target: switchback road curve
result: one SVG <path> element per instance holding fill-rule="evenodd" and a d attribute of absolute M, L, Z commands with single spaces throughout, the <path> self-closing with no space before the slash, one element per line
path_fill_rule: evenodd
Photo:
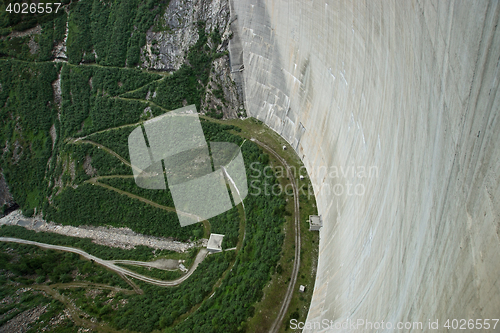
<path fill-rule="evenodd" d="M 186 274 L 176 280 L 166 281 L 151 278 L 126 269 L 118 266 L 113 263 L 113 261 L 104 260 L 94 256 L 82 250 L 75 248 L 63 246 L 47 244 L 43 243 L 15 238 L 4 237 L 0 237 L 0 241 L 7 242 L 11 242 L 30 245 L 33 245 L 44 248 L 75 253 L 95 262 L 119 274 L 137 279 L 154 285 L 167 287 L 172 286 L 177 286 L 189 278 L 206 256 L 208 252 L 205 248 L 200 249 L 200 250 L 192 265 Z"/>

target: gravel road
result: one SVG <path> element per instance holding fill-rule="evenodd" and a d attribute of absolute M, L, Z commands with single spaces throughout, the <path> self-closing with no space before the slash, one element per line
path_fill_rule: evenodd
<path fill-rule="evenodd" d="M 186 280 L 195 271 L 197 267 L 205 258 L 208 252 L 205 248 L 201 249 L 195 259 L 193 264 L 186 274 L 176 280 L 166 281 L 156 279 L 145 276 L 121 267 L 117 266 L 111 261 L 101 259 L 90 254 L 82 250 L 75 248 L 48 244 L 25 240 L 16 238 L 0 237 L 0 241 L 7 242 L 11 242 L 38 246 L 44 248 L 75 253 L 95 262 L 120 274 L 130 277 L 152 284 L 160 286 L 177 286 Z"/>

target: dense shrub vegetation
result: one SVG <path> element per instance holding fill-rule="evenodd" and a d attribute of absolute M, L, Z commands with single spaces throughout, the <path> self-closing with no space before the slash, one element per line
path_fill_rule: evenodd
<path fill-rule="evenodd" d="M 281 247 L 283 240 L 281 226 L 284 220 L 281 208 L 286 200 L 280 196 L 266 196 L 262 190 L 260 195 L 249 195 L 244 200 L 247 218 L 243 248 L 238 252 L 234 266 L 224 279 L 221 285 L 215 292 L 214 296 L 206 300 L 197 311 L 195 316 L 191 316 L 174 327 L 170 327 L 164 332 L 245 332 L 245 320 L 254 314 L 253 304 L 262 298 L 262 289 L 269 279 L 281 254 Z M 245 162 L 263 160 L 265 155 L 255 144 L 249 143 L 242 146 Z M 273 177 L 259 179 L 262 187 L 265 181 L 274 184 L 278 181 Z M 253 166 L 260 169 L 262 178 L 265 164 L 259 163 Z M 250 172 L 249 167 L 246 172 Z"/>
<path fill-rule="evenodd" d="M 154 80 L 158 80 L 161 76 L 134 69 L 107 68 L 95 66 L 74 66 L 65 64 L 61 70 L 62 86 L 62 96 L 63 110 L 61 115 L 62 131 L 63 136 L 80 136 L 109 128 L 138 122 L 147 104 L 141 101 L 117 99 L 116 96 L 126 91 L 136 89 Z"/>
<path fill-rule="evenodd" d="M 75 64 L 82 62 L 95 62 L 100 65 L 121 67 L 137 65 L 139 61 L 140 49 L 146 42 L 145 32 L 153 25 L 155 16 L 161 12 L 166 2 L 130 0 L 114 1 L 84 0 L 77 3 L 72 9 L 69 20 L 68 49 L 68 62 Z"/>
<path fill-rule="evenodd" d="M 60 16 L 64 15 L 64 8 L 71 0 L 61 0 L 62 5 L 60 9 L 56 14 L 55 10 L 50 13 L 45 12 L 43 13 L 28 13 L 26 14 L 10 12 L 6 11 L 7 7 L 11 4 L 11 9 L 13 4 L 20 1 L 6 0 L 0 4 L 0 36 L 5 36 L 14 31 L 23 31 L 34 27 L 38 24 L 42 24 L 55 21 Z M 41 3 L 54 3 L 48 0 L 46 1 L 38 1 Z"/>
<path fill-rule="evenodd" d="M 55 209 L 51 209 L 46 216 L 49 220 L 66 224 L 77 225 L 109 225 L 117 227 L 128 227 L 139 233 L 157 236 L 169 236 L 184 241 L 194 236 L 194 231 L 203 227 L 200 223 L 184 227 L 180 226 L 176 213 L 160 209 L 139 201 L 101 187 L 86 183 L 75 189 L 68 187 L 58 196 L 54 200 Z"/>
<path fill-rule="evenodd" d="M 53 104 L 53 93 L 51 84 L 57 77 L 57 65 L 49 63 L 34 64 L 0 59 L 0 85 L 0 117 L 2 121 L 0 133 L 0 141 L 4 150 L 0 158 L 0 165 L 16 201 L 25 212 L 32 212 L 36 207 L 40 207 L 46 196 L 47 183 L 44 179 L 48 161 L 52 153 L 51 148 L 52 142 L 49 131 L 58 114 Z"/>
<path fill-rule="evenodd" d="M 61 11 L 59 15 L 1 16 L 0 35 L 40 25 L 42 33 L 18 38 L 6 38 L 0 41 L 0 115 L 2 121 L 0 139 L 5 148 L 0 159 L 2 169 L 16 201 L 27 216 L 43 210 L 45 218 L 62 224 L 128 227 L 137 232 L 150 235 L 171 237 L 184 241 L 201 237 L 204 225 L 198 224 L 181 228 L 176 213 L 152 206 L 128 196 L 92 183 L 97 176 L 132 175 L 131 169 L 114 156 L 91 143 L 101 144 L 128 160 L 128 135 L 140 121 L 189 104 L 195 104 L 199 110 L 204 97 L 213 60 L 223 54 L 214 52 L 222 40 L 219 30 L 207 31 L 204 22 L 197 23 L 199 39 L 191 48 L 182 67 L 169 75 L 160 75 L 135 68 L 140 60 L 140 50 L 146 43 L 146 31 L 156 24 L 168 1 L 122 1 L 82 0 L 68 3 L 68 13 Z M 117 328 L 145 332 L 160 330 L 167 332 L 244 332 L 246 319 L 254 315 L 254 304 L 262 298 L 262 290 L 274 272 L 281 254 L 285 199 L 281 196 L 266 196 L 262 190 L 259 195 L 249 195 L 245 200 L 245 222 L 236 207 L 210 220 L 211 232 L 224 234 L 223 249 L 239 246 L 237 250 L 209 255 L 186 282 L 175 288 L 162 288 L 138 282 L 145 294 L 118 295 L 115 301 L 124 300 L 119 307 L 110 306 L 107 298 L 101 295 L 89 300 L 83 289 L 65 290 L 64 294 L 77 300 L 76 304 L 92 316 Z M 119 277 L 74 255 L 45 251 L 28 246 L 0 243 L 0 268 L 13 273 L 11 281 L 2 274 L 0 281 L 5 283 L 42 284 L 48 282 L 70 282 L 77 271 L 89 282 L 128 286 Z M 155 255 L 178 255 L 145 247 L 126 250 L 97 245 L 90 240 L 32 231 L 13 226 L 0 227 L 0 236 L 16 237 L 47 243 L 77 247 L 103 259 L 151 260 Z M 202 119 L 201 125 L 208 142 L 226 141 L 241 146 L 248 174 L 251 162 L 260 161 L 254 168 L 264 169 L 270 158 L 255 144 L 234 134 L 242 130 L 234 126 L 223 125 Z M 144 190 L 136 186 L 133 178 L 97 178 L 98 182 L 164 205 L 174 207 L 169 191 Z M 63 41 L 66 25 L 69 32 L 67 38 L 67 63 L 54 63 L 53 47 Z M 261 173 L 259 186 L 277 183 L 276 178 Z M 6 254 L 7 248 L 16 250 L 21 258 Z M 223 98 L 219 87 L 211 92 L 218 98 Z M 149 271 L 154 276 L 178 275 Z M 32 40 L 38 45 L 35 53 L 29 45 Z M 145 268 L 132 268 L 146 273 Z M 62 91 L 59 97 L 57 81 Z"/>

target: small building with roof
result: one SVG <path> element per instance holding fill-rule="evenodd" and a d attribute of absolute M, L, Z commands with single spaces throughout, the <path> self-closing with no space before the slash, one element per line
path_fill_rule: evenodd
<path fill-rule="evenodd" d="M 312 231 L 319 231 L 322 226 L 322 221 L 321 216 L 315 215 L 310 215 L 309 218 L 310 227 L 309 230 Z"/>
<path fill-rule="evenodd" d="M 224 235 L 220 234 L 211 233 L 209 238 L 207 246 L 207 250 L 211 253 L 221 252 L 222 250 L 222 243 Z"/>

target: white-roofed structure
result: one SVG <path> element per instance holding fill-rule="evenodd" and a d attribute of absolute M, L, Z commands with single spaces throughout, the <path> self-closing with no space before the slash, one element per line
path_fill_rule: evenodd
<path fill-rule="evenodd" d="M 224 235 L 212 233 L 209 238 L 209 240 L 207 246 L 207 250 L 211 253 L 221 252 L 222 250 L 222 243 Z"/>
<path fill-rule="evenodd" d="M 320 229 L 323 225 L 322 221 L 321 216 L 315 215 L 310 215 L 309 218 L 310 227 L 309 230 L 312 231 L 319 231 Z"/>

